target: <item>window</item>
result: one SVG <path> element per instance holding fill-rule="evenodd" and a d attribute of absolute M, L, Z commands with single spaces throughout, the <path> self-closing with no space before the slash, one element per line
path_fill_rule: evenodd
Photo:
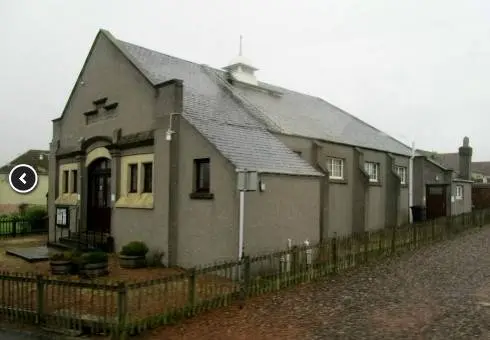
<path fill-rule="evenodd" d="M 343 159 L 335 158 L 328 158 L 327 161 L 327 169 L 329 173 L 329 178 L 334 179 L 343 179 L 344 177 L 344 161 Z"/>
<path fill-rule="evenodd" d="M 379 182 L 379 163 L 369 162 L 365 162 L 365 171 L 368 173 L 370 182 Z"/>
<path fill-rule="evenodd" d="M 62 187 L 63 193 L 68 193 L 69 191 L 69 172 L 68 170 L 64 170 L 63 173 L 63 183 Z"/>
<path fill-rule="evenodd" d="M 72 191 L 73 193 L 77 193 L 78 191 L 78 171 L 76 170 L 72 170 Z"/>
<path fill-rule="evenodd" d="M 194 159 L 195 169 L 195 192 L 206 193 L 210 192 L 210 159 Z"/>
<path fill-rule="evenodd" d="M 400 177 L 401 181 L 400 183 L 403 185 L 407 184 L 407 168 L 402 166 L 395 166 L 395 171 L 399 177 Z"/>
<path fill-rule="evenodd" d="M 461 185 L 457 185 L 456 188 L 456 199 L 460 200 L 463 199 L 463 186 Z"/>
<path fill-rule="evenodd" d="M 143 163 L 143 192 L 146 193 L 151 193 L 152 191 L 152 173 L 153 163 Z"/>
<path fill-rule="evenodd" d="M 138 181 L 138 165 L 136 164 L 129 164 L 129 193 L 137 193 L 138 189 L 138 185 L 137 187 Z"/>

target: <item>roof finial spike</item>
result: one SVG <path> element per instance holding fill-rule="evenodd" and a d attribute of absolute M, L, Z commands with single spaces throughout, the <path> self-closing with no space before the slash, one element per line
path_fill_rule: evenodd
<path fill-rule="evenodd" d="M 239 50 L 239 56 L 242 56 L 242 45 L 243 37 L 244 36 L 240 35 L 240 39 Z"/>

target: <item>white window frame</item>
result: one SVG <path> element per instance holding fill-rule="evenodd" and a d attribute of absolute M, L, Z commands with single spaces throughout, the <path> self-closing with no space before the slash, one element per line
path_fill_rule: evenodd
<path fill-rule="evenodd" d="M 344 159 L 340 158 L 328 157 L 326 162 L 327 168 L 329 172 L 329 178 L 332 179 L 343 180 L 344 178 Z M 340 172 L 340 175 L 337 173 Z"/>
<path fill-rule="evenodd" d="M 455 196 L 456 199 L 458 200 L 462 200 L 464 196 L 464 189 L 463 185 L 456 185 Z"/>
<path fill-rule="evenodd" d="M 369 181 L 373 183 L 376 183 L 380 181 L 379 179 L 380 177 L 380 164 L 376 162 L 365 162 L 364 166 L 365 170 L 369 175 Z"/>
<path fill-rule="evenodd" d="M 401 166 L 395 166 L 395 170 L 397 174 L 400 178 L 400 184 L 404 185 L 407 184 L 407 167 Z"/>

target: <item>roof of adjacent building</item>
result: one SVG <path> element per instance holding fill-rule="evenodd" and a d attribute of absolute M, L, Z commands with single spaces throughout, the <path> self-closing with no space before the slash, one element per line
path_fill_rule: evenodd
<path fill-rule="evenodd" d="M 299 136 L 355 146 L 409 156 L 411 151 L 409 147 L 368 124 L 322 99 L 260 82 L 258 87 L 233 85 L 226 81 L 224 71 L 171 56 L 127 42 L 115 39 L 109 32 L 102 30 L 143 74 L 154 85 L 173 79 L 181 79 L 184 84 L 184 117 L 228 159 L 239 169 L 248 169 L 266 172 L 306 175 L 322 175 L 317 170 L 283 144 L 272 132 Z"/>
<path fill-rule="evenodd" d="M 440 153 L 421 150 L 417 150 L 418 154 L 425 156 L 429 158 L 433 161 L 448 169 L 455 171 L 457 173 L 459 173 L 459 153 Z M 479 173 L 483 175 L 490 176 L 490 162 L 471 162 L 472 172 Z"/>
<path fill-rule="evenodd" d="M 459 173 L 459 153 L 447 153 L 443 154 L 435 152 L 417 149 L 416 152 L 417 155 L 426 157 L 433 162 L 437 163 L 437 164 L 446 169 L 452 170 Z"/>
<path fill-rule="evenodd" d="M 423 157 L 430 162 L 438 167 L 443 170 L 453 170 L 449 168 L 448 168 L 440 162 L 440 160 L 436 158 L 437 153 L 429 151 L 418 149 L 416 150 L 415 151 L 415 156 L 418 157 Z"/>
<path fill-rule="evenodd" d="M 4 174 L 8 174 L 16 165 L 23 164 L 31 165 L 36 171 L 40 175 L 45 175 L 48 173 L 49 163 L 48 156 L 50 151 L 46 150 L 28 150 L 28 151 L 14 159 L 0 168 L 0 173 Z"/>
<path fill-rule="evenodd" d="M 434 156 L 437 160 L 439 162 L 446 167 L 455 171 L 459 172 L 459 153 L 436 153 Z M 472 172 L 476 173 L 480 173 L 484 175 L 490 176 L 490 162 L 471 162 Z"/>

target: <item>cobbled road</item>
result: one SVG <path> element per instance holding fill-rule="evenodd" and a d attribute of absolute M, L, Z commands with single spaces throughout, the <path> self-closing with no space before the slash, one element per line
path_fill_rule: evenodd
<path fill-rule="evenodd" d="M 354 270 L 331 279 L 309 284 L 249 300 L 243 309 L 233 306 L 213 311 L 186 321 L 182 324 L 161 329 L 142 336 L 144 340 L 169 339 L 253 339 L 432 339 L 490 339 L 490 226 L 458 236 L 453 239 L 365 267 Z"/>

